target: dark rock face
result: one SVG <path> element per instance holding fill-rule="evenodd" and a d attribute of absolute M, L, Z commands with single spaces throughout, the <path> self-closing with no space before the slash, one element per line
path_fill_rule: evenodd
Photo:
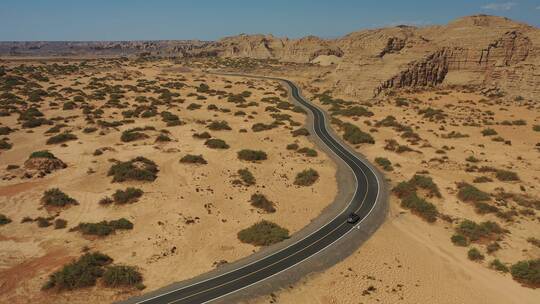
<path fill-rule="evenodd" d="M 25 162 L 24 167 L 29 170 L 41 172 L 47 174 L 57 170 L 63 169 L 68 166 L 58 158 L 30 158 Z"/>
<path fill-rule="evenodd" d="M 529 38 L 521 32 L 515 31 L 510 31 L 505 33 L 502 37 L 491 43 L 487 47 L 483 48 L 446 47 L 428 55 L 424 59 L 410 63 L 407 68 L 380 84 L 374 91 L 374 97 L 388 89 L 397 89 L 407 87 L 411 87 L 434 86 L 442 83 L 449 71 L 474 71 L 484 73 L 486 79 L 497 79 L 500 72 L 496 68 L 513 66 L 525 61 L 533 50 L 533 46 Z M 387 49 L 392 49 L 395 43 L 389 39 Z"/>
<path fill-rule="evenodd" d="M 449 61 L 448 61 L 450 50 L 444 49 L 425 57 L 427 58 L 420 61 L 414 62 L 406 69 L 383 83 L 375 89 L 374 95 L 377 95 L 386 89 L 392 88 L 396 88 L 424 86 L 433 86 L 441 83 L 444 79 L 448 71 L 449 65 Z"/>
<path fill-rule="evenodd" d="M 496 65 L 509 66 L 520 62 L 526 60 L 532 47 L 532 44 L 529 38 L 521 33 L 516 31 L 510 31 L 498 40 L 489 45 L 486 49 L 482 50 L 478 63 L 481 65 Z"/>
<path fill-rule="evenodd" d="M 387 41 L 387 43 L 384 49 L 380 52 L 379 57 L 381 57 L 381 59 L 385 55 L 389 53 L 396 53 L 403 49 L 405 47 L 406 43 L 406 39 L 402 39 L 397 37 L 390 37 Z"/>

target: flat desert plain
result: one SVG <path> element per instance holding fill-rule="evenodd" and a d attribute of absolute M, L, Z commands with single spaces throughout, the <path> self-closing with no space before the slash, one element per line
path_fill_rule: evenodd
<path fill-rule="evenodd" d="M 116 60 L 96 60 L 53 63 L 32 61 L 7 64 L 7 75 L 19 81 L 5 98 L 25 100 L 34 95 L 33 101 L 6 108 L 0 120 L 4 140 L 11 147 L 1 151 L 0 213 L 12 222 L 0 226 L 0 298 L 3 303 L 27 303 L 31 301 L 58 303 L 112 302 L 189 278 L 249 255 L 261 247 L 239 241 L 238 232 L 262 220 L 274 223 L 293 233 L 304 227 L 332 202 L 337 192 L 335 164 L 309 140 L 303 127 L 307 116 L 302 110 L 287 102 L 287 93 L 278 82 L 209 74 L 201 70 L 184 68 L 166 61 L 142 62 Z M 101 252 L 113 259 L 113 265 L 133 266 L 143 279 L 136 287 L 104 287 L 101 281 L 88 288 L 57 291 L 59 284 L 42 291 L 51 274 L 85 253 Z M 125 173 L 111 174 L 111 167 L 125 165 L 145 169 L 145 163 L 139 157 L 149 160 L 158 171 L 152 176 Z M 313 185 L 295 185 L 295 178 L 300 171 L 314 169 L 319 176 Z M 241 159 L 237 153 L 244 149 L 265 153 L 265 158 Z M 47 200 L 47 190 L 56 189 L 58 204 Z M 118 229 L 108 228 L 121 219 Z"/>
<path fill-rule="evenodd" d="M 388 179 L 390 187 L 390 210 L 387 221 L 356 253 L 323 273 L 314 274 L 299 283 L 249 303 L 508 303 L 537 303 L 540 298 L 540 290 L 536 286 L 512 279 L 509 269 L 518 262 L 537 259 L 540 254 L 539 240 L 540 234 L 538 211 L 540 207 L 539 106 L 535 101 L 489 95 L 467 87 L 456 88 L 400 90 L 374 101 L 360 105 L 332 97 L 328 87 L 298 76 L 297 81 L 304 84 L 304 93 L 334 115 L 333 125 L 346 138 L 347 122 L 370 135 L 370 140 L 363 136 L 350 136 L 348 141 L 359 152 L 378 165 Z M 416 200 L 407 200 L 407 192 L 415 193 Z"/>

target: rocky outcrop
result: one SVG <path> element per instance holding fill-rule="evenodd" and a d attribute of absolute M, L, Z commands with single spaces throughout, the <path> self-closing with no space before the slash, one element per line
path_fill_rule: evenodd
<path fill-rule="evenodd" d="M 241 35 L 224 38 L 217 43 L 216 50 L 219 56 L 228 57 L 246 57 L 258 59 L 275 59 L 288 62 L 308 63 L 319 56 L 324 55 L 331 55 L 339 57 L 343 56 L 343 51 L 331 41 L 326 40 L 313 36 L 309 36 L 299 39 L 278 38 L 271 35 L 247 35 L 243 34 Z"/>
<path fill-rule="evenodd" d="M 29 158 L 24 164 L 25 169 L 41 172 L 47 174 L 52 172 L 56 170 L 63 169 L 67 167 L 67 165 L 59 159 L 57 158 L 37 157 Z"/>
<path fill-rule="evenodd" d="M 378 56 L 381 57 L 389 53 L 396 53 L 400 51 L 404 48 L 406 43 L 406 39 L 402 39 L 398 37 L 392 37 L 388 38 L 387 43 L 383 50 L 380 52 Z"/>
<path fill-rule="evenodd" d="M 517 31 L 511 31 L 506 33 L 499 39 L 491 44 L 486 49 L 482 49 L 478 63 L 487 66 L 491 65 L 504 66 L 509 66 L 526 60 L 532 48 L 532 44 L 529 38 L 522 33 Z"/>
<path fill-rule="evenodd" d="M 449 55 L 451 51 L 443 49 L 428 56 L 424 59 L 410 64 L 409 67 L 384 82 L 374 90 L 374 95 L 376 96 L 384 90 L 392 88 L 396 88 L 426 86 L 432 86 L 441 84 L 449 70 Z"/>
<path fill-rule="evenodd" d="M 515 72 L 512 68 L 526 61 L 534 48 L 530 38 L 522 32 L 517 30 L 513 30 L 504 33 L 501 37 L 485 46 L 480 45 L 465 47 L 445 47 L 427 56 L 421 60 L 412 62 L 400 72 L 384 81 L 373 90 L 375 96 L 387 89 L 396 89 L 406 87 L 434 86 L 443 83 L 448 72 L 459 71 L 477 72 L 483 86 L 493 84 L 494 80 L 501 79 L 503 75 L 507 76 Z M 510 82 L 522 81 L 522 76 L 506 77 L 507 83 L 497 83 L 500 85 L 509 87 L 516 86 Z M 531 82 L 531 89 L 535 86 Z"/>

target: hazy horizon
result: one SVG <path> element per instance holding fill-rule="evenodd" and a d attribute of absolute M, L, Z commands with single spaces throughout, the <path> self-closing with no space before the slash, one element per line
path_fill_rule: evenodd
<path fill-rule="evenodd" d="M 220 38 L 244 33 L 249 34 L 270 34 L 281 37 L 297 38 L 312 35 L 324 38 L 334 38 L 362 29 L 393 26 L 401 24 L 419 26 L 443 24 L 460 17 L 478 14 L 498 15 L 535 26 L 540 26 L 540 4 L 533 1 L 466 1 L 462 0 L 445 3 L 435 3 L 424 0 L 412 4 L 393 0 L 386 1 L 384 6 L 379 6 L 380 2 L 371 0 L 360 3 L 348 0 L 338 0 L 331 3 L 318 1 L 314 3 L 303 0 L 290 3 L 280 0 L 269 3 L 254 3 L 250 1 L 241 0 L 224 3 L 219 1 L 207 1 L 203 4 L 192 0 L 179 2 L 167 0 L 149 2 L 143 1 L 107 1 L 99 0 L 85 3 L 62 0 L 45 3 L 36 0 L 22 1 L 7 0 L 0 3 L 0 41 L 117 41 L 158 40 L 191 40 L 214 41 Z"/>

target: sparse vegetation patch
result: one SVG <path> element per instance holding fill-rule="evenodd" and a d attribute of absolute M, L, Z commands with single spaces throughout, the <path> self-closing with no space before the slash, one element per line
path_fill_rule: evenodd
<path fill-rule="evenodd" d="M 59 189 L 57 188 L 53 188 L 44 192 L 41 201 L 45 206 L 60 207 L 65 207 L 71 205 L 77 205 L 78 203 L 76 200 L 70 197 Z"/>
<path fill-rule="evenodd" d="M 240 241 L 257 246 L 268 246 L 282 241 L 289 238 L 289 232 L 287 229 L 283 228 L 276 224 L 268 221 L 264 220 L 255 224 L 250 227 L 242 230 L 238 233 L 238 237 Z"/>
<path fill-rule="evenodd" d="M 143 195 L 143 191 L 141 189 L 130 187 L 129 187 L 124 190 L 117 190 L 113 195 L 114 202 L 118 204 L 134 203 L 135 202 Z"/>
<path fill-rule="evenodd" d="M 123 162 L 118 162 L 111 167 L 108 172 L 108 176 L 113 176 L 113 182 L 122 182 L 131 180 L 138 181 L 153 181 L 157 178 L 158 168 L 156 164 L 152 161 L 146 158 L 142 157 L 137 157 L 129 161 Z"/>
<path fill-rule="evenodd" d="M 318 179 L 319 177 L 319 173 L 315 170 L 310 168 L 302 171 L 297 174 L 295 179 L 294 184 L 300 186 L 310 186 L 314 184 Z"/>

